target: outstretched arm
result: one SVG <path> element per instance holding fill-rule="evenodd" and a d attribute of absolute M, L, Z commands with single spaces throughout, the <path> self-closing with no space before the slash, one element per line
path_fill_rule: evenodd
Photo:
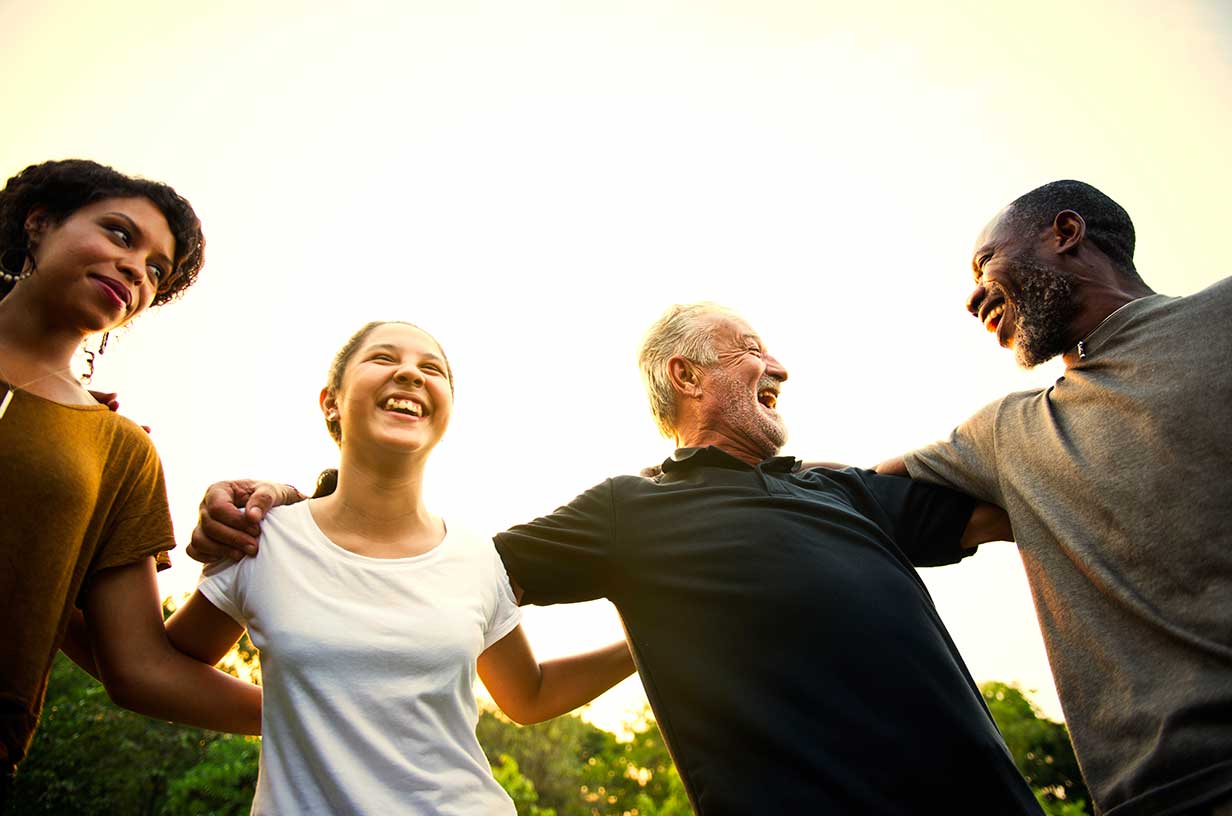
<path fill-rule="evenodd" d="M 506 715 L 520 724 L 532 724 L 556 717 L 591 701 L 634 672 L 635 668 L 627 643 L 621 641 L 591 652 L 540 662 L 535 657 L 522 629 L 519 625 L 482 653 L 478 660 L 478 673 L 497 704 Z"/>
<path fill-rule="evenodd" d="M 971 549 L 989 541 L 1014 541 L 1014 536 L 1008 515 L 1005 510 L 995 505 L 982 501 L 977 503 L 960 540 L 960 546 L 964 549 Z"/>
<path fill-rule="evenodd" d="M 175 649 L 163 624 L 153 557 L 136 563 L 104 570 L 94 578 L 84 599 L 85 619 L 99 674 L 112 700 L 120 706 L 148 716 L 194 726 L 235 733 L 260 734 L 261 689 L 230 676 Z"/>
<path fill-rule="evenodd" d="M 980 500 L 976 505 L 960 542 L 962 548 L 969 549 L 990 541 L 1014 541 L 1013 532 L 1007 512 L 1000 507 Z M 875 469 L 878 473 L 910 478 L 904 459 L 900 456 L 878 464 Z"/>
<path fill-rule="evenodd" d="M 193 559 L 207 564 L 227 559 L 238 561 L 246 555 L 256 555 L 261 522 L 271 507 L 295 503 L 307 498 L 291 485 L 242 479 L 214 483 L 207 489 L 199 508 L 199 521 L 191 536 L 186 552 Z"/>

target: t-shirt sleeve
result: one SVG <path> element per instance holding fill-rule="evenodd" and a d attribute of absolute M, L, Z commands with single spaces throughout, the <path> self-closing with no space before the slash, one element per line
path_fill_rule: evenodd
<path fill-rule="evenodd" d="M 492 569 L 495 601 L 493 608 L 485 627 L 483 649 L 487 648 L 498 641 L 514 629 L 521 621 L 522 614 L 515 598 L 503 563 L 495 548 L 489 547 Z"/>
<path fill-rule="evenodd" d="M 117 485 L 100 544 L 90 564 L 86 580 L 87 585 L 94 575 L 103 570 L 135 563 L 153 555 L 160 570 L 171 566 L 166 551 L 174 547 L 175 543 L 162 466 L 156 450 L 144 431 L 135 427 L 121 432 L 121 443 L 111 455 L 105 467 L 104 477 Z"/>
<path fill-rule="evenodd" d="M 961 538 L 974 508 L 975 501 L 970 497 L 949 489 L 897 476 L 889 476 L 861 470 L 858 474 L 888 518 L 890 527 L 887 531 L 900 549 L 915 566 L 937 566 L 955 563 L 976 550 L 961 548 Z"/>
<path fill-rule="evenodd" d="M 996 465 L 995 421 L 1004 400 L 998 400 L 986 406 L 954 429 L 948 438 L 905 455 L 904 461 L 911 478 L 949 487 L 993 504 L 1005 506 Z"/>
<path fill-rule="evenodd" d="M 612 550 L 614 539 L 612 482 L 608 480 L 585 492 L 553 513 L 495 535 L 495 543 L 509 576 L 523 590 L 522 603 L 542 605 L 592 600 L 609 594 L 613 579 Z"/>
<path fill-rule="evenodd" d="M 226 559 L 204 566 L 197 589 L 209 602 L 229 616 L 239 625 L 247 628 L 248 624 L 244 608 L 244 593 L 250 558 L 244 558 L 237 562 Z"/>

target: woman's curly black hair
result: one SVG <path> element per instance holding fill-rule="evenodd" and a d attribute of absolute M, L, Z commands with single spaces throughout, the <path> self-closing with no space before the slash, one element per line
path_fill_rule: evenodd
<path fill-rule="evenodd" d="M 171 273 L 159 285 L 152 305 L 160 305 L 176 298 L 194 283 L 204 260 L 204 240 L 200 221 L 189 202 L 168 185 L 159 182 L 126 176 L 110 167 L 88 160 L 71 159 L 46 162 L 28 167 L 8 180 L 0 195 L 0 257 L 12 274 L 20 272 L 30 249 L 25 224 L 31 209 L 41 205 L 54 225 L 61 223 L 79 209 L 94 202 L 108 198 L 145 197 L 155 204 L 166 218 L 175 241 L 175 256 Z M 0 298 L 12 288 L 0 279 Z"/>

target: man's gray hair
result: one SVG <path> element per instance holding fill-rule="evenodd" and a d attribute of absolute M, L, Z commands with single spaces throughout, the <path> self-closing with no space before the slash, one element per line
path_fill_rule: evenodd
<path fill-rule="evenodd" d="M 722 306 L 707 301 L 694 304 L 673 305 L 650 327 L 642 343 L 639 355 L 639 365 L 650 402 L 651 411 L 661 433 L 670 440 L 675 437 L 676 394 L 670 379 L 668 362 L 674 355 L 680 355 L 700 365 L 711 365 L 719 361 L 712 342 L 716 322 L 714 318 L 734 318 L 735 314 Z"/>

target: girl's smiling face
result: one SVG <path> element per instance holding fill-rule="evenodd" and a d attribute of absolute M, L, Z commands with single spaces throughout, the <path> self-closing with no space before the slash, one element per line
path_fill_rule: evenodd
<path fill-rule="evenodd" d="M 335 392 L 328 388 L 322 391 L 321 404 L 327 418 L 335 414 L 341 430 L 341 440 L 344 450 L 351 445 L 372 443 L 382 448 L 394 448 L 403 452 L 430 451 L 445 433 L 452 411 L 452 391 L 448 365 L 438 343 L 423 330 L 401 323 L 386 323 L 377 326 L 366 335 L 352 354 L 344 369 L 341 386 Z"/>

